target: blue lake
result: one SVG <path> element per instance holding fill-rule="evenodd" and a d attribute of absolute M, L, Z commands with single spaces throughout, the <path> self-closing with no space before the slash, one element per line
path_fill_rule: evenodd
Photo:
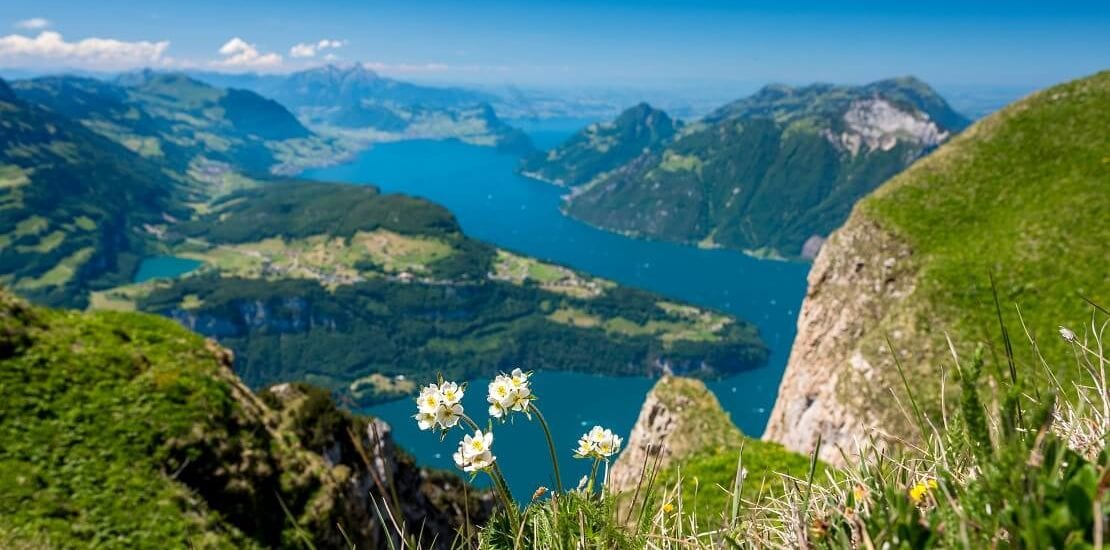
<path fill-rule="evenodd" d="M 143 259 L 133 278 L 133 283 L 141 283 L 152 279 L 177 277 L 193 270 L 201 266 L 203 262 L 190 259 L 171 256 L 154 256 Z"/>
<path fill-rule="evenodd" d="M 773 355 L 764 367 L 709 384 L 737 424 L 747 434 L 759 437 L 765 426 L 795 333 L 798 310 L 805 292 L 808 264 L 760 260 L 732 251 L 703 249 L 671 243 L 631 238 L 604 231 L 564 216 L 559 210 L 563 189 L 514 174 L 518 159 L 498 152 L 453 141 L 409 141 L 374 146 L 347 164 L 311 171 L 305 176 L 322 180 L 372 184 L 388 192 L 401 192 L 430 199 L 451 209 L 468 235 L 502 247 L 569 266 L 628 285 L 651 290 L 673 298 L 725 311 L 757 324 Z M 619 378 L 546 372 L 537 374 L 534 388 L 565 458 L 564 483 L 575 483 L 585 465 L 576 465 L 570 455 L 578 435 L 594 423 L 605 425 L 627 437 L 652 381 L 638 378 Z M 536 485 L 549 484 L 550 469 L 536 461 L 547 457 L 539 426 L 518 421 L 516 426 L 496 432 L 495 451 L 515 492 L 527 499 Z M 440 444 L 438 437 L 417 430 L 411 419 L 415 407 L 410 399 L 369 408 L 366 412 L 383 418 L 395 427 L 397 441 L 425 464 L 452 468 L 451 455 L 457 434 Z M 569 123 L 555 128 L 534 127 L 529 129 L 541 146 L 551 146 L 578 127 Z M 468 409 L 484 419 L 485 381 L 473 381 Z M 527 453 L 516 455 L 516 438 L 529 441 Z"/>

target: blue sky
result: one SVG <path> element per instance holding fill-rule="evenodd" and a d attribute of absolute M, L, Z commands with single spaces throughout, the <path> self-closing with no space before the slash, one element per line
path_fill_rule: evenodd
<path fill-rule="evenodd" d="M 0 6 L 0 67 L 41 70 L 62 67 L 95 70 L 121 70 L 145 65 L 235 71 L 287 71 L 327 62 L 362 62 L 384 73 L 421 81 L 537 85 L 651 85 L 744 82 L 861 82 L 912 73 L 938 85 L 1039 86 L 1110 68 L 1110 2 L 949 2 L 764 2 L 613 0 L 604 3 L 513 1 L 400 2 L 369 0 L 294 2 L 275 0 L 125 0 L 5 0 Z"/>

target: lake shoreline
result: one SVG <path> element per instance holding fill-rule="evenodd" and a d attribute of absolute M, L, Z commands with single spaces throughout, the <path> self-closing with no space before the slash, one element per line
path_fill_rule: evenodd
<path fill-rule="evenodd" d="M 487 148 L 452 142 L 426 140 L 379 144 L 345 165 L 306 172 L 304 176 L 319 180 L 371 183 L 386 193 L 396 192 L 426 198 L 451 210 L 467 236 L 627 286 L 648 290 L 674 300 L 725 313 L 756 325 L 770 355 L 763 365 L 716 380 L 706 381 L 734 422 L 745 433 L 756 438 L 762 434 L 775 400 L 797 326 L 797 317 L 805 292 L 809 263 L 775 261 L 753 258 L 740 251 L 718 248 L 708 249 L 671 242 L 631 238 L 589 225 L 560 213 L 561 188 L 518 174 L 518 158 Z M 537 394 L 541 397 L 546 417 L 559 425 L 557 439 L 569 439 L 569 447 L 583 430 L 581 425 L 551 419 L 564 416 L 628 431 L 632 426 L 648 391 L 658 377 L 621 376 L 537 370 Z M 412 423 L 413 403 L 407 398 L 356 409 L 380 417 L 395 427 L 398 443 L 411 451 L 422 463 L 451 469 L 450 452 L 433 437 L 418 431 Z M 526 480 L 525 485 L 549 483 L 543 472 L 505 472 L 515 487 L 514 476 Z M 471 382 L 470 391 L 484 394 L 481 377 Z M 574 380 L 574 384 L 555 382 L 545 389 L 544 379 L 559 381 Z"/>

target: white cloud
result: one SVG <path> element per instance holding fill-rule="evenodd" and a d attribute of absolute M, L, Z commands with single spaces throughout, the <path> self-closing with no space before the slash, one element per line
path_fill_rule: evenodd
<path fill-rule="evenodd" d="M 27 20 L 22 20 L 16 23 L 16 27 L 23 29 L 34 30 L 38 30 L 46 28 L 50 26 L 51 22 L 45 18 L 37 17 L 26 19 Z"/>
<path fill-rule="evenodd" d="M 60 33 L 53 31 L 44 31 L 33 37 L 16 34 L 0 36 L 0 64 L 12 67 L 34 67 L 63 65 L 102 70 L 118 70 L 145 66 L 170 64 L 170 60 L 165 54 L 170 41 L 142 41 L 130 42 L 113 39 L 92 37 L 68 43 Z"/>
<path fill-rule="evenodd" d="M 232 68 L 277 68 L 283 63 L 283 57 L 279 54 L 271 52 L 267 53 L 260 52 L 256 46 L 238 37 L 234 37 L 227 42 L 219 49 L 219 53 L 223 58 L 212 63 L 217 66 Z"/>
<path fill-rule="evenodd" d="M 323 50 L 340 48 L 345 45 L 345 41 L 341 40 L 327 39 L 323 39 L 316 42 L 311 42 L 299 43 L 291 47 L 290 51 L 290 55 L 295 58 L 311 58 L 322 52 Z"/>

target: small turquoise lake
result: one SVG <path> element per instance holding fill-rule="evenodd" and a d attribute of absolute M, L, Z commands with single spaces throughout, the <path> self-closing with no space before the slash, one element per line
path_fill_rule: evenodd
<path fill-rule="evenodd" d="M 204 263 L 196 260 L 171 256 L 154 256 L 143 259 L 133 278 L 133 283 L 139 283 L 154 279 L 177 277 L 200 267 Z"/>
<path fill-rule="evenodd" d="M 304 175 L 314 179 L 376 185 L 385 191 L 424 197 L 450 208 L 468 235 L 515 251 L 559 263 L 628 285 L 654 291 L 669 297 L 727 312 L 756 323 L 773 354 L 766 366 L 709 384 L 739 427 L 748 435 L 761 436 L 774 402 L 796 328 L 797 315 L 805 292 L 809 264 L 760 260 L 729 250 L 709 250 L 666 242 L 636 239 L 601 230 L 564 216 L 559 210 L 563 189 L 515 174 L 518 158 L 454 141 L 410 141 L 376 145 L 346 164 L 310 171 Z M 564 458 L 564 483 L 574 484 L 585 467 L 570 457 L 578 436 L 594 423 L 610 427 L 627 438 L 652 380 L 549 372 L 537 373 L 534 388 Z M 514 491 L 526 499 L 537 485 L 550 485 L 550 471 L 543 437 L 538 425 L 518 419 L 515 424 L 498 430 L 493 448 Z M 411 418 L 415 406 L 409 399 L 368 408 L 365 412 L 383 418 L 394 427 L 397 441 L 425 464 L 453 469 L 451 458 L 459 431 L 441 443 L 436 435 L 418 431 Z M 556 143 L 580 126 L 567 122 L 550 129 L 538 124 L 528 129 L 542 146 Z M 481 423 L 485 417 L 485 381 L 474 380 L 465 402 Z"/>

